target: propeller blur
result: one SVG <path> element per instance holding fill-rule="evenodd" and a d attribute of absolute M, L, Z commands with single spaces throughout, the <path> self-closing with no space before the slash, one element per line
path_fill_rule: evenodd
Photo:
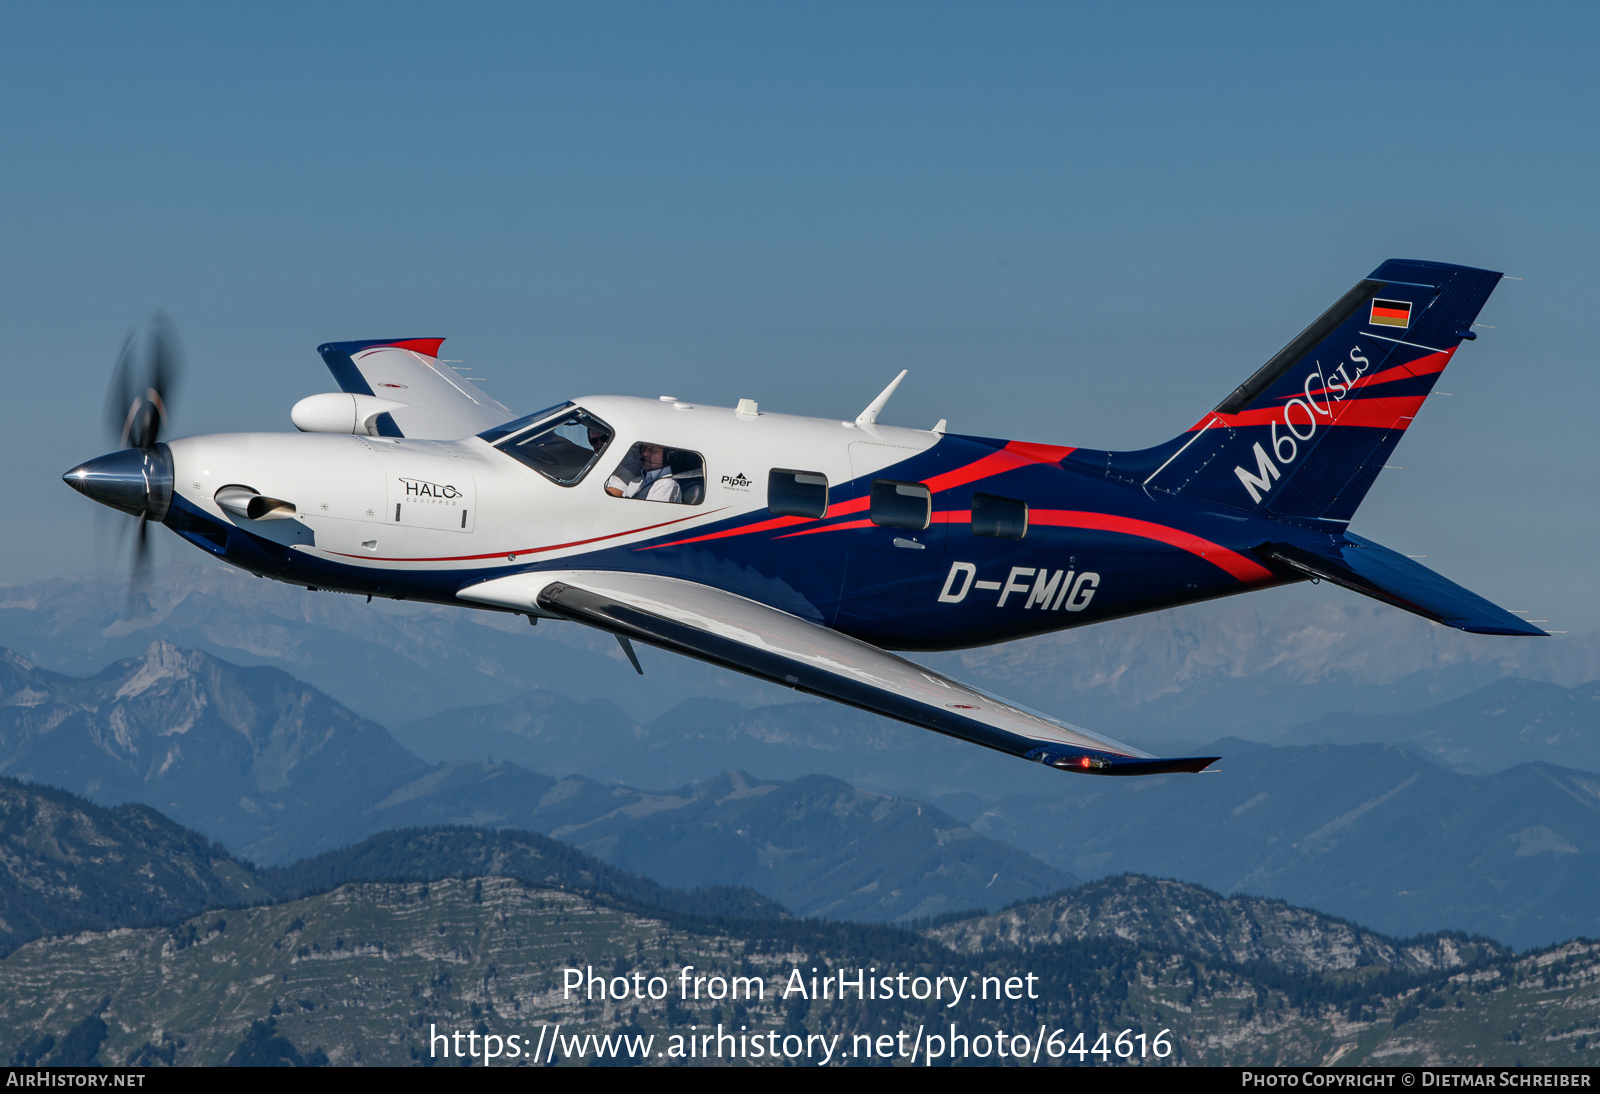
<path fill-rule="evenodd" d="M 181 344 L 170 318 L 158 310 L 153 317 L 142 341 L 132 330 L 125 340 L 114 370 L 106 408 L 107 432 L 119 450 L 77 466 L 62 476 L 66 483 L 94 500 L 136 518 L 132 565 L 136 582 L 147 560 L 147 524 L 165 520 L 174 491 L 171 452 L 158 440 L 168 421 L 168 408 L 183 368 Z"/>

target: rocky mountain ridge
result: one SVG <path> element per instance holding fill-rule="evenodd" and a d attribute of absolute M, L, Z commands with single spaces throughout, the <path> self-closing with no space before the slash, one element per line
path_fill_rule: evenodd
<path fill-rule="evenodd" d="M 60 785 L 107 805 L 133 800 L 160 808 L 243 857 L 271 866 L 330 851 L 385 829 L 453 825 L 549 832 L 559 829 L 600 858 L 670 886 L 755 888 L 805 914 L 891 920 L 976 907 L 990 908 L 1072 884 L 1073 876 L 985 836 L 938 810 L 817 775 L 783 784 L 732 773 L 669 791 L 640 791 L 581 778 L 557 779 L 504 762 L 468 761 L 430 766 L 398 745 L 385 731 L 275 668 L 241 668 L 158 640 L 142 657 L 114 664 L 95 677 L 77 678 L 42 672 L 15 655 L 0 662 L 0 772 L 32 782 Z"/>
<path fill-rule="evenodd" d="M 359 834 L 349 828 L 351 808 L 374 803 L 398 781 L 421 774 L 428 766 L 397 744 L 384 728 L 361 717 L 278 669 L 241 667 L 158 639 L 139 657 L 116 662 L 90 677 L 71 677 L 39 670 L 13 652 L 0 665 L 0 773 L 38 783 L 62 786 L 105 802 L 144 801 L 245 855 L 270 860 L 320 838 L 335 846 Z"/>
<path fill-rule="evenodd" d="M 982 916 L 951 916 L 919 929 L 791 918 L 747 890 L 672 891 L 533 833 L 452 829 L 393 831 L 291 866 L 254 872 L 142 806 L 105 811 L 62 793 L 8 781 L 0 783 L 4 907 L 19 907 L 18 892 L 91 893 L 149 911 L 151 880 L 169 883 L 154 926 L 85 931 L 105 909 L 82 904 L 75 929 L 27 943 L 0 961 L 0 1049 L 15 1064 L 203 1064 L 237 1060 L 391 1064 L 440 1062 L 428 1032 L 439 1026 L 535 1037 L 556 1021 L 586 1044 L 562 1054 L 586 1063 L 599 1051 L 588 1036 L 682 1038 L 687 1027 L 734 1023 L 778 1036 L 838 1036 L 852 1053 L 881 1033 L 955 1020 L 973 1034 L 992 1029 L 1061 1029 L 1060 1050 L 1085 1031 L 1081 1058 L 1057 1054 L 1060 1063 L 1091 1063 L 1098 1032 L 1167 1033 L 1174 1055 L 1141 1063 L 1600 1063 L 1600 944 L 1574 942 L 1520 956 L 1491 941 L 1444 932 L 1402 940 L 1284 902 L 1221 895 L 1191 884 L 1136 876 L 1112 877 Z M 971 1002 L 958 1014 L 911 998 L 890 1000 L 795 999 L 778 994 L 796 968 L 830 971 L 870 967 L 915 976 L 1036 977 L 1036 996 Z M 686 964 L 709 976 L 760 976 L 771 991 L 756 1000 L 593 1000 L 562 993 L 562 968 L 595 966 L 613 975 L 675 977 Z M 765 787 L 732 777 L 700 794 L 703 810 L 769 799 L 793 784 Z M 556 797 L 587 817 L 584 795 L 616 790 L 575 782 Z M 621 793 L 617 812 L 661 813 L 662 804 Z M 243 882 L 173 892 L 171 878 Z M 183 918 L 182 900 L 212 909 Z"/>
<path fill-rule="evenodd" d="M 407 829 L 382 833 L 338 850 L 279 867 L 261 869 L 143 804 L 105 808 L 61 790 L 0 777 L 0 957 L 41 936 L 173 922 L 204 911 L 234 909 L 325 892 L 352 880 L 429 881 L 450 878 L 495 876 L 582 892 L 599 891 L 620 899 L 686 914 L 776 918 L 788 917 L 785 908 L 745 887 L 707 886 L 690 891 L 673 889 L 594 858 L 570 846 L 534 832 L 451 828 Z"/>
<path fill-rule="evenodd" d="M 16 1064 L 217 1064 L 271 1041 L 277 1055 L 349 1065 L 459 1064 L 435 1036 L 470 1030 L 540 1047 L 540 1062 L 671 1064 L 692 1031 L 731 1034 L 720 1046 L 726 1062 L 770 1063 L 749 1056 L 749 1040 L 804 1046 L 811 1037 L 827 1038 L 843 1061 L 867 1063 L 879 1036 L 957 1029 L 969 1038 L 1018 1035 L 1055 1034 L 1041 1064 L 1432 1065 L 1600 1064 L 1600 943 L 1572 943 L 1537 953 L 1414 971 L 1364 964 L 1326 972 L 1213 958 L 1152 940 L 1109 936 L 1016 946 L 998 941 L 958 951 L 909 930 L 815 921 L 707 922 L 494 877 L 421 883 L 354 882 L 288 903 L 196 917 L 169 928 L 90 933 L 33 942 L 0 963 L 0 1049 Z M 796 996 L 792 986 L 814 968 L 823 977 L 870 968 L 893 976 L 964 979 L 971 986 L 1029 975 L 1035 990 L 1012 999 L 969 995 L 956 1011 L 940 1001 Z M 591 968 L 629 982 L 657 977 L 670 986 L 664 998 L 613 998 L 566 992 L 564 970 Z M 740 1000 L 681 997 L 672 988 L 687 965 L 706 979 L 759 978 L 762 992 Z M 1169 886 L 1161 899 L 1182 908 L 1191 887 Z M 1112 1038 L 1129 1036 L 1132 1058 L 1119 1059 Z M 1194 891 L 1196 916 L 1219 898 Z M 982 937 L 958 921 L 937 930 Z M 1333 954 L 1338 946 L 1315 943 L 1298 951 Z M 1310 935 L 1319 929 L 1313 912 L 1298 923 Z M 1149 1051 L 1162 1032 L 1166 1056 Z M 569 1039 L 551 1041 L 556 1023 Z M 1149 882 L 1129 878 L 1132 893 Z"/>
<path fill-rule="evenodd" d="M 1399 940 L 1341 919 L 1280 901 L 1240 895 L 1225 897 L 1189 883 L 1120 874 L 1044 899 L 1023 902 L 994 914 L 930 928 L 929 935 L 957 952 L 980 952 L 1007 945 L 1025 949 L 1074 941 L 1113 938 L 1236 965 L 1265 964 L 1300 973 L 1329 973 L 1377 967 L 1419 973 L 1461 970 L 1511 958 L 1515 952 L 1490 939 L 1443 932 Z"/>
<path fill-rule="evenodd" d="M 33 938 L 61 930 L 92 930 L 170 922 L 209 907 L 225 907 L 266 901 L 274 892 L 253 869 L 198 833 L 178 825 L 150 807 L 133 804 L 106 809 L 54 788 L 29 786 L 8 778 L 0 778 L 0 957 Z"/>

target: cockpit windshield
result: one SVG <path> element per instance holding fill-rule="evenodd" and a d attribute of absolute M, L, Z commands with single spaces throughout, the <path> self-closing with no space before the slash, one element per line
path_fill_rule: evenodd
<path fill-rule="evenodd" d="M 572 405 L 571 400 L 560 403 L 493 428 L 478 434 L 478 437 L 492 444 L 496 443 L 505 437 L 523 430 L 541 421 L 545 418 Z"/>
<path fill-rule="evenodd" d="M 572 486 L 579 482 L 602 454 L 614 435 L 611 428 L 582 409 L 574 409 L 550 418 L 518 435 L 512 429 L 531 422 L 537 423 L 552 411 L 544 411 L 505 427 L 510 438 L 499 443 L 496 447 L 559 485 Z M 479 435 L 487 440 L 498 429 Z M 563 407 L 550 408 L 559 412 Z"/>

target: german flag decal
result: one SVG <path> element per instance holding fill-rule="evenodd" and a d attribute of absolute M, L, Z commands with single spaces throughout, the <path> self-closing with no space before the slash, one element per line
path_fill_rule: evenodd
<path fill-rule="evenodd" d="M 1370 325 L 1390 327 L 1405 328 L 1409 326 L 1411 307 L 1410 302 L 1373 299 L 1371 310 Z"/>

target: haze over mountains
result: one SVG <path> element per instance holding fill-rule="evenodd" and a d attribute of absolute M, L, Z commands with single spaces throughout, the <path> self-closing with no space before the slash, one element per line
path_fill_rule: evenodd
<path fill-rule="evenodd" d="M 1202 746 L 1225 757 L 1214 774 L 1123 780 L 1060 777 L 868 716 L 808 702 L 748 709 L 717 700 L 687 703 L 642 727 L 601 702 L 579 704 L 542 692 L 497 707 L 442 714 L 404 729 L 402 738 L 424 754 L 454 749 L 594 775 L 610 769 L 626 780 L 686 779 L 725 763 L 760 774 L 808 769 L 906 797 L 930 801 L 980 831 L 1082 878 L 1129 870 L 1190 879 L 1221 890 L 1271 894 L 1406 934 L 1448 924 L 1525 945 L 1600 931 L 1593 879 L 1600 873 L 1600 779 L 1588 764 L 1600 730 L 1586 715 L 1594 685 L 1572 688 L 1505 680 L 1438 709 L 1388 719 L 1393 726 L 1415 725 L 1428 742 L 1449 730 L 1455 771 L 1415 742 L 1272 746 L 1232 738 Z M 1503 700 L 1526 691 L 1546 702 L 1514 720 Z M 1537 735 L 1542 744 L 1519 761 L 1512 741 Z M 1479 722 L 1456 711 L 1480 712 Z"/>
<path fill-rule="evenodd" d="M 1327 715 L 1287 733 L 1284 743 L 1337 743 L 1380 742 L 1401 744 L 1452 769 L 1468 773 L 1492 773 L 1520 763 L 1541 761 L 1600 772 L 1600 680 L 1569 688 L 1540 681 L 1514 678 L 1497 681 L 1454 700 L 1418 712 L 1359 715 L 1348 712 Z"/>
<path fill-rule="evenodd" d="M 282 867 L 261 869 L 143 804 L 106 809 L 59 789 L 0 779 L 0 957 L 34 938 L 62 933 L 170 923 L 208 910 L 243 907 L 324 892 L 354 878 L 427 880 L 439 878 L 497 876 L 578 890 L 597 890 L 686 914 L 785 919 L 787 910 L 747 888 L 705 887 L 692 892 L 674 890 L 609 865 L 561 843 L 530 832 L 488 832 L 472 829 L 400 829 Z"/>
<path fill-rule="evenodd" d="M 184 562 L 152 572 L 131 608 L 125 578 L 81 574 L 0 589 L 0 643 L 46 669 L 83 675 L 97 672 L 112 660 L 141 654 L 156 637 L 243 665 L 275 664 L 366 717 L 392 727 L 453 708 L 499 703 L 539 687 L 576 700 L 607 699 L 638 721 L 650 721 L 687 698 L 710 697 L 757 705 L 790 701 L 791 693 L 691 661 L 644 648 L 645 678 L 634 676 L 611 638 L 575 625 L 545 623 L 534 629 L 519 617 L 475 610 L 386 603 L 284 586 L 217 565 Z M 1019 642 L 926 658 L 951 675 L 1099 731 L 1141 740 L 1210 740 L 1230 734 L 1267 741 L 1325 714 L 1346 710 L 1373 713 L 1422 709 L 1510 675 L 1570 686 L 1600 678 L 1600 634 L 1521 640 L 1465 635 L 1326 586 L 1291 588 L 1108 623 Z"/>
<path fill-rule="evenodd" d="M 1487 777 L 1452 772 L 1411 750 L 1387 744 L 1274 747 L 1236 740 L 1222 745 L 1227 760 L 1216 775 L 1119 780 L 1078 777 L 1024 765 L 1008 791 L 980 780 L 928 802 L 864 790 L 830 773 L 775 780 L 727 772 L 664 791 L 636 789 L 578 774 L 558 778 L 503 759 L 463 759 L 430 764 L 406 751 L 382 729 L 274 668 L 245 668 L 158 641 L 145 654 L 85 679 L 44 673 L 13 653 L 0 660 L 0 750 L 4 773 L 67 788 L 108 804 L 143 800 L 244 855 L 269 865 L 335 849 L 376 831 L 458 823 L 544 832 L 668 886 L 748 886 L 806 916 L 898 920 L 974 907 L 994 908 L 1092 877 L 1133 870 L 1294 900 L 1401 934 L 1442 927 L 1480 932 L 1519 946 L 1600 933 L 1600 911 L 1592 897 L 1600 846 L 1600 776 L 1543 764 L 1521 764 Z M 559 768 L 572 755 L 693 756 L 697 739 L 709 762 L 763 747 L 760 729 L 782 760 L 869 776 L 902 762 L 905 777 L 948 786 L 950 772 L 935 773 L 942 752 L 963 761 L 983 753 L 939 740 L 931 757 L 910 744 L 855 739 L 829 719 L 835 708 L 807 703 L 741 712 L 733 742 L 704 731 L 703 702 L 613 740 L 573 717 L 555 719 L 569 734 L 534 732 L 523 746 L 546 742 L 544 761 Z M 546 703 L 546 709 L 571 716 L 575 703 Z"/>
<path fill-rule="evenodd" d="M 1183 878 L 1225 891 L 1278 896 L 1401 935 L 1449 925 L 1523 947 L 1600 933 L 1596 880 L 1600 875 L 1600 775 L 1542 764 L 1519 765 L 1492 776 L 1457 775 L 1399 747 L 1379 745 L 1270 747 L 1225 741 L 1226 765 L 1215 775 L 1185 780 L 1167 776 L 1146 780 L 1079 780 L 1054 795 L 1010 797 L 969 819 L 975 828 L 1085 877 L 1128 871 Z"/>
<path fill-rule="evenodd" d="M 547 832 L 664 884 L 748 886 L 802 914 L 892 920 L 1003 903 L 1129 869 L 1294 900 L 1401 934 L 1449 927 L 1481 932 L 1519 946 L 1600 933 L 1593 883 L 1600 849 L 1600 793 L 1591 639 L 1513 641 L 1459 635 L 1389 610 L 1337 604 L 1266 621 L 1241 603 L 1129 620 L 1069 635 L 942 657 L 969 679 L 1034 703 L 1105 730 L 1121 719 L 1151 731 L 1126 736 L 1156 749 L 1212 754 L 1206 732 L 1163 741 L 1159 731 L 1195 730 L 1196 707 L 1217 720 L 1247 723 L 1278 746 L 1224 739 L 1218 774 L 1133 780 L 1077 778 L 648 651 L 642 682 L 601 635 L 469 611 L 372 609 L 354 597 L 306 593 L 225 570 L 165 570 L 151 588 L 152 610 L 127 623 L 108 586 L 66 580 L 8 591 L 0 604 L 0 635 L 87 678 L 34 667 L 17 654 L 0 664 L 0 772 L 65 787 L 101 802 L 145 801 L 255 861 L 278 864 L 407 825 L 464 824 Z M 373 708 L 406 712 L 394 733 L 273 665 L 332 681 Z M 184 635 L 252 668 L 151 638 Z M 134 646 L 135 656 L 107 667 L 102 657 Z"/>
<path fill-rule="evenodd" d="M 140 658 L 120 661 L 88 679 L 43 672 L 9 650 L 0 656 L 0 773 L 69 790 L 105 804 L 143 801 L 259 863 L 273 864 L 336 849 L 379 830 L 435 824 L 467 824 L 548 832 L 630 870 L 685 887 L 750 885 L 805 914 L 868 919 L 900 919 L 1005 903 L 1072 885 L 1074 877 L 973 831 L 935 808 L 858 789 L 820 774 L 777 785 L 731 774 L 666 793 L 638 791 L 577 776 L 560 780 L 510 764 L 468 760 L 431 766 L 405 750 L 384 730 L 275 668 L 244 668 L 158 640 Z"/>

